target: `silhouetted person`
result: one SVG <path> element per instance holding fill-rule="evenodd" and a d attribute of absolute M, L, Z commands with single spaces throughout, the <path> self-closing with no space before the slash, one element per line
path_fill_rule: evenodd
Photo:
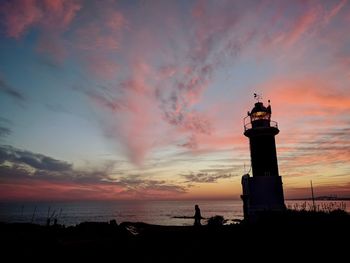
<path fill-rule="evenodd" d="M 195 205 L 195 209 L 194 222 L 194 226 L 201 226 L 201 222 L 200 222 L 202 218 L 199 206 L 197 205 Z"/>

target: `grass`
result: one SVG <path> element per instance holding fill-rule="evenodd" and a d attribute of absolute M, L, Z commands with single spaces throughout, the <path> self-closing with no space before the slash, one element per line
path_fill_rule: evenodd
<path fill-rule="evenodd" d="M 296 203 L 291 205 L 287 205 L 289 210 L 300 211 L 312 211 L 317 212 L 330 213 L 334 211 L 341 211 L 345 212 L 346 210 L 346 203 L 344 202 L 324 202 L 320 204 L 314 205 L 308 202 L 305 202 L 301 203 Z"/>

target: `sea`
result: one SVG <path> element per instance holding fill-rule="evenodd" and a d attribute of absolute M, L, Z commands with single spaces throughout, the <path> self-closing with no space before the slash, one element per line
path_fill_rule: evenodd
<path fill-rule="evenodd" d="M 48 202 L 0 202 L 0 222 L 34 223 L 44 225 L 49 217 L 52 224 L 55 218 L 58 224 L 62 224 L 66 226 L 73 226 L 83 222 L 108 222 L 114 219 L 118 224 L 122 222 L 141 222 L 159 225 L 173 225 L 180 226 L 193 225 L 193 219 L 194 211 L 194 207 L 197 203 L 200 208 L 203 219 L 203 225 L 208 218 L 217 215 L 223 216 L 227 224 L 233 223 L 243 219 L 242 201 L 238 200 L 198 200 L 196 201 L 183 200 L 179 201 L 104 201 Z M 333 210 L 340 207 L 350 213 L 350 201 L 331 200 L 329 201 L 315 201 L 315 206 L 321 210 Z M 298 210 L 305 209 L 311 209 L 312 205 L 312 201 L 296 200 L 286 200 L 287 207 Z"/>

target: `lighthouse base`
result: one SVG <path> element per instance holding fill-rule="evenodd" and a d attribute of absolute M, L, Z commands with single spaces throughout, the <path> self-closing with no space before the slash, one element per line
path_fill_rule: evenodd
<path fill-rule="evenodd" d="M 281 176 L 261 176 L 251 177 L 247 174 L 242 176 L 242 185 L 243 193 L 241 197 L 243 201 L 244 219 L 254 220 L 260 212 L 273 211 L 284 211 L 286 208 L 284 202 L 284 197 L 282 184 L 282 180 Z"/>

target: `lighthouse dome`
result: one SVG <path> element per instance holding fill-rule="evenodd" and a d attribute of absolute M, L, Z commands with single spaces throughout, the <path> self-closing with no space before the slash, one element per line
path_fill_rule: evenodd
<path fill-rule="evenodd" d="M 251 111 L 249 115 L 250 115 L 251 119 L 252 122 L 258 120 L 270 120 L 271 114 L 271 109 L 270 105 L 267 107 L 264 106 L 262 102 L 257 102 L 254 107 Z"/>

